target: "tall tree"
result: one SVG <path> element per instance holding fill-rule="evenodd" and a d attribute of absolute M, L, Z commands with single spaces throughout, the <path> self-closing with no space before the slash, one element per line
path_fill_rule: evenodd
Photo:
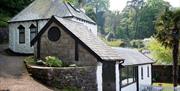
<path fill-rule="evenodd" d="M 159 18 L 156 22 L 156 26 L 157 34 L 156 36 L 157 40 L 161 42 L 165 47 L 169 47 L 172 48 L 173 66 L 173 79 L 174 87 L 178 86 L 177 85 L 178 69 L 177 70 L 178 60 L 179 49 L 179 45 L 180 33 L 179 35 L 180 29 L 180 10 L 174 10 L 176 11 L 169 10 L 169 8 L 166 9 L 166 10 Z"/>

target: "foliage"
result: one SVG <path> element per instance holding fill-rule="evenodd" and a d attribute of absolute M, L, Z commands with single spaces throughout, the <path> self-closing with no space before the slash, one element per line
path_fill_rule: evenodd
<path fill-rule="evenodd" d="M 131 41 L 130 42 L 131 46 L 135 48 L 143 48 L 145 46 L 142 40 L 133 40 Z"/>
<path fill-rule="evenodd" d="M 172 47 L 174 45 L 173 32 L 174 27 L 175 27 L 176 25 L 179 30 L 177 31 L 180 31 L 180 13 L 180 9 L 175 11 L 172 11 L 168 9 L 166 9 L 166 11 L 161 15 L 160 16 L 157 20 L 156 23 L 156 28 L 157 32 L 156 36 L 157 40 L 161 42 L 163 46 L 164 45 L 166 47 Z M 179 38 L 179 35 L 176 36 Z M 179 25 L 176 24 L 178 24 L 179 22 Z"/>
<path fill-rule="evenodd" d="M 62 90 L 63 91 L 81 91 L 81 89 L 74 87 L 67 87 Z"/>
<path fill-rule="evenodd" d="M 7 27 L 8 23 L 7 25 L 7 22 L 10 18 L 11 17 L 18 13 L 19 12 L 25 7 L 31 3 L 33 1 L 31 0 L 0 0 L 0 27 Z"/>
<path fill-rule="evenodd" d="M 88 6 L 86 6 L 85 9 L 86 12 L 85 12 L 87 16 L 89 16 L 92 20 L 96 21 L 96 15 L 92 7 Z"/>
<path fill-rule="evenodd" d="M 30 56 L 24 59 L 24 61 L 28 64 L 34 64 L 32 65 L 36 64 L 36 61 L 35 61 L 33 56 Z"/>
<path fill-rule="evenodd" d="M 126 46 L 126 43 L 124 41 L 120 40 L 115 40 L 107 41 L 106 39 L 102 38 L 103 41 L 108 45 L 114 47 L 122 47 Z"/>
<path fill-rule="evenodd" d="M 151 38 L 151 40 L 147 43 L 146 48 L 151 51 L 151 52 L 153 59 L 157 60 L 156 64 L 172 64 L 171 48 L 170 50 L 170 48 L 165 48 L 165 47 L 161 45 L 161 43 L 156 40 L 157 39 Z"/>
<path fill-rule="evenodd" d="M 125 40 L 140 39 L 148 38 L 151 36 L 155 33 L 155 27 L 154 29 L 155 23 L 156 22 L 154 22 L 159 15 L 160 14 L 167 8 L 165 7 L 170 7 L 170 5 L 166 2 L 162 0 L 148 0 L 145 2 L 142 0 L 129 0 L 132 2 L 129 2 L 122 12 L 114 11 L 107 11 L 100 17 L 104 17 L 104 24 L 102 20 L 102 23 L 101 23 L 104 28 L 105 34 L 108 32 L 111 32 L 115 34 L 117 39 L 127 39 Z"/>
<path fill-rule="evenodd" d="M 62 67 L 63 64 L 62 61 L 57 58 L 53 56 L 47 56 L 45 59 L 46 65 L 50 67 Z"/>

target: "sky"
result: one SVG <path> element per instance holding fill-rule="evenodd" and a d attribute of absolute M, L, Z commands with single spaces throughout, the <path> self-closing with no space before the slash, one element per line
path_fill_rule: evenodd
<path fill-rule="evenodd" d="M 117 10 L 115 11 L 119 10 L 117 11 L 122 11 L 123 9 L 126 5 L 126 2 L 129 0 L 110 0 L 110 10 L 114 11 Z M 180 7 L 180 0 L 163 0 L 168 2 L 174 7 Z"/>

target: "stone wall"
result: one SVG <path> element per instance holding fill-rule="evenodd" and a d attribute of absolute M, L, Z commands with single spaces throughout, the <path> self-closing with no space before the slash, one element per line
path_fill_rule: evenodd
<path fill-rule="evenodd" d="M 29 66 L 27 67 L 29 72 L 30 73 L 31 73 L 34 78 L 45 84 L 49 86 L 54 87 L 61 89 L 69 87 L 69 88 L 73 87 L 80 89 L 80 91 L 97 91 L 96 76 L 96 66 L 82 67 L 74 67 L 58 68 L 42 67 L 43 68 L 39 67 Z"/>
<path fill-rule="evenodd" d="M 73 39 L 68 33 L 64 32 L 69 30 L 64 30 L 54 23 L 52 23 L 48 29 L 46 31 L 41 37 L 41 43 L 40 54 L 42 59 L 46 57 L 47 56 L 55 56 L 60 58 L 64 63 L 69 64 L 77 64 L 79 66 L 90 66 L 94 65 L 95 67 L 97 60 L 92 54 L 91 54 L 82 46 L 79 44 L 79 60 L 77 61 L 75 61 L 75 39 Z M 59 28 L 61 32 L 61 36 L 59 40 L 55 42 L 49 40 L 47 36 L 48 36 L 48 30 L 52 27 L 55 26 Z M 36 53 L 36 50 L 35 51 Z"/>

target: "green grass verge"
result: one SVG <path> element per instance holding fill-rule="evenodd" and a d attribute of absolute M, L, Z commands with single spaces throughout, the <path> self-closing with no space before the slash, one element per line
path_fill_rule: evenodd
<path fill-rule="evenodd" d="M 106 39 L 102 38 L 101 38 L 103 42 L 104 42 L 109 46 L 115 47 L 119 47 L 123 44 L 125 43 L 121 40 L 117 39 L 118 40 L 107 41 Z"/>
<path fill-rule="evenodd" d="M 174 91 L 173 88 L 173 84 L 171 83 L 153 83 L 153 86 L 162 86 L 163 87 L 163 91 Z"/>

